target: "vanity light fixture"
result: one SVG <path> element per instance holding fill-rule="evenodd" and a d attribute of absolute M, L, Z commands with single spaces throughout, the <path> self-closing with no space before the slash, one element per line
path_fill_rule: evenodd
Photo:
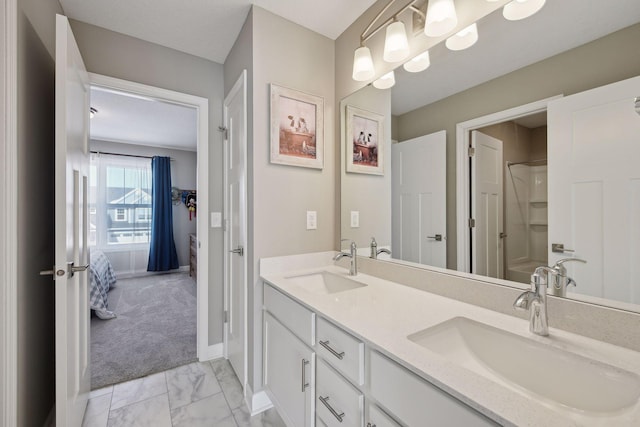
<path fill-rule="evenodd" d="M 414 73 L 420 72 L 426 69 L 430 66 L 430 60 L 429 51 L 425 51 L 424 53 L 420 54 L 403 64 L 403 67 L 406 71 Z"/>
<path fill-rule="evenodd" d="M 460 31 L 454 35 L 448 38 L 445 43 L 446 47 L 451 50 L 456 51 L 467 49 L 476 43 L 478 39 L 478 34 L 477 25 L 478 24 L 474 23 Z"/>
<path fill-rule="evenodd" d="M 369 48 L 365 46 L 366 42 L 381 30 L 386 28 L 386 33 L 383 58 L 386 62 L 398 62 L 404 60 L 409 54 L 409 46 L 405 26 L 403 22 L 398 20 L 398 16 L 407 10 L 411 9 L 415 9 L 414 4 L 417 0 L 411 0 L 398 11 L 389 18 L 374 28 L 374 26 L 397 0 L 390 0 L 387 4 L 375 17 L 369 24 L 362 33 L 360 37 L 360 46 L 354 53 L 353 73 L 352 74 L 353 79 L 357 81 L 365 81 L 369 80 L 375 76 L 375 71 L 371 54 Z"/>
<path fill-rule="evenodd" d="M 455 6 L 453 0 L 429 0 L 426 13 L 424 32 L 426 36 L 433 37 L 438 37 L 446 34 L 452 30 L 457 26 L 458 22 Z"/>
<path fill-rule="evenodd" d="M 503 15 L 505 19 L 513 21 L 525 19 L 537 13 L 545 4 L 546 0 L 514 0 L 503 7 Z M 489 2 L 495 2 L 499 0 L 486 0 Z"/>
<path fill-rule="evenodd" d="M 390 72 L 384 75 L 378 79 L 373 82 L 373 86 L 378 89 L 386 89 L 390 88 L 395 85 L 395 78 L 394 71 L 390 71 Z"/>

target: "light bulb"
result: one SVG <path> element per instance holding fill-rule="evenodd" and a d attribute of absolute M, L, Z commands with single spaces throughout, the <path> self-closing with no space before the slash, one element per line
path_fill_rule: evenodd
<path fill-rule="evenodd" d="M 538 12 L 544 5 L 546 0 L 514 0 L 504 6 L 503 11 L 503 16 L 508 20 L 514 21 L 517 20 L 521 20 L 531 16 Z"/>
<path fill-rule="evenodd" d="M 352 78 L 357 81 L 366 81 L 374 77 L 375 72 L 371 55 L 369 48 L 362 46 L 354 51 L 354 56 L 353 71 Z"/>
<path fill-rule="evenodd" d="M 414 73 L 422 71 L 426 69 L 430 66 L 430 58 L 429 51 L 427 51 L 413 58 L 404 64 L 403 67 L 406 71 Z"/>
<path fill-rule="evenodd" d="M 373 86 L 378 89 L 386 89 L 390 88 L 395 85 L 395 80 L 394 71 L 391 71 L 373 82 Z"/>
<path fill-rule="evenodd" d="M 383 59 L 387 62 L 398 62 L 404 60 L 409 54 L 409 47 L 404 23 L 400 21 L 396 21 L 387 26 L 385 41 Z"/>
<path fill-rule="evenodd" d="M 448 49 L 456 51 L 461 50 L 467 49 L 477 42 L 478 38 L 478 34 L 477 27 L 476 23 L 473 24 L 460 31 L 446 40 L 445 44 Z"/>
<path fill-rule="evenodd" d="M 429 0 L 426 15 L 424 33 L 430 37 L 438 37 L 446 34 L 455 28 L 458 22 L 455 7 L 453 0 Z"/>

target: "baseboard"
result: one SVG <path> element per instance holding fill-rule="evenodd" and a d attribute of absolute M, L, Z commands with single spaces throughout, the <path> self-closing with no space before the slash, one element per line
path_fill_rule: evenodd
<path fill-rule="evenodd" d="M 250 386 L 247 383 L 246 387 L 245 398 L 245 402 L 252 417 L 263 412 L 273 407 L 273 404 L 264 390 L 262 390 L 254 394 Z"/>
<path fill-rule="evenodd" d="M 190 270 L 190 266 L 188 265 L 184 265 L 186 266 L 180 266 L 178 269 L 178 271 L 183 272 L 189 272 Z"/>
<path fill-rule="evenodd" d="M 217 344 L 211 345 L 206 348 L 202 355 L 199 355 L 198 359 L 202 362 L 219 358 L 223 357 L 224 353 L 224 346 L 222 342 Z"/>

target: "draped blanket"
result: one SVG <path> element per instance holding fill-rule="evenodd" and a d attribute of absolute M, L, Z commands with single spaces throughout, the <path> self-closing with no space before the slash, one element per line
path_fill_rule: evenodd
<path fill-rule="evenodd" d="M 108 298 L 107 294 L 110 289 L 116 282 L 116 277 L 112 266 L 110 262 L 103 252 L 98 250 L 91 250 L 89 275 L 90 279 L 90 308 L 95 311 L 96 315 L 101 319 L 111 319 L 116 317 L 116 314 L 108 310 Z"/>

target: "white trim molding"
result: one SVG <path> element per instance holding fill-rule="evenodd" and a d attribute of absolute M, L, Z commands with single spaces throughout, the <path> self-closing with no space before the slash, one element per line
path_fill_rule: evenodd
<path fill-rule="evenodd" d="M 17 119 L 17 0 L 3 0 L 0 15 L 4 28 L 2 32 L 0 68 L 2 83 L 0 94 L 2 98 L 0 123 L 3 134 L 0 143 L 0 162 L 2 171 L 0 171 L 0 198 L 2 205 L 0 213 L 0 285 L 0 426 L 9 427 L 17 425 L 17 383 L 18 353 L 17 296 L 17 245 L 18 241 L 17 230 L 18 215 L 17 208 L 18 191 L 17 168 L 18 160 Z"/>
<path fill-rule="evenodd" d="M 470 273 L 470 230 L 469 225 L 470 211 L 470 177 L 468 147 L 470 147 L 470 132 L 477 129 L 491 125 L 511 120 L 528 115 L 546 111 L 550 101 L 563 97 L 558 95 L 552 97 L 466 121 L 456 124 L 456 211 L 457 243 L 457 271 Z"/>
<path fill-rule="evenodd" d="M 262 390 L 254 394 L 248 383 L 245 389 L 245 402 L 252 417 L 265 411 L 273 407 L 273 404 L 269 398 L 266 391 Z"/>
<path fill-rule="evenodd" d="M 211 353 L 208 341 L 209 331 L 209 307 L 208 303 L 209 285 L 209 229 L 207 220 L 209 209 L 209 115 L 209 101 L 205 98 L 165 89 L 97 74 L 89 73 L 91 85 L 114 90 L 131 93 L 154 99 L 158 99 L 197 109 L 197 176 L 198 210 L 206 214 L 196 216 L 196 222 L 198 241 L 197 258 L 205 261 L 199 263 L 197 273 L 197 353 L 199 360 L 208 360 Z"/>

